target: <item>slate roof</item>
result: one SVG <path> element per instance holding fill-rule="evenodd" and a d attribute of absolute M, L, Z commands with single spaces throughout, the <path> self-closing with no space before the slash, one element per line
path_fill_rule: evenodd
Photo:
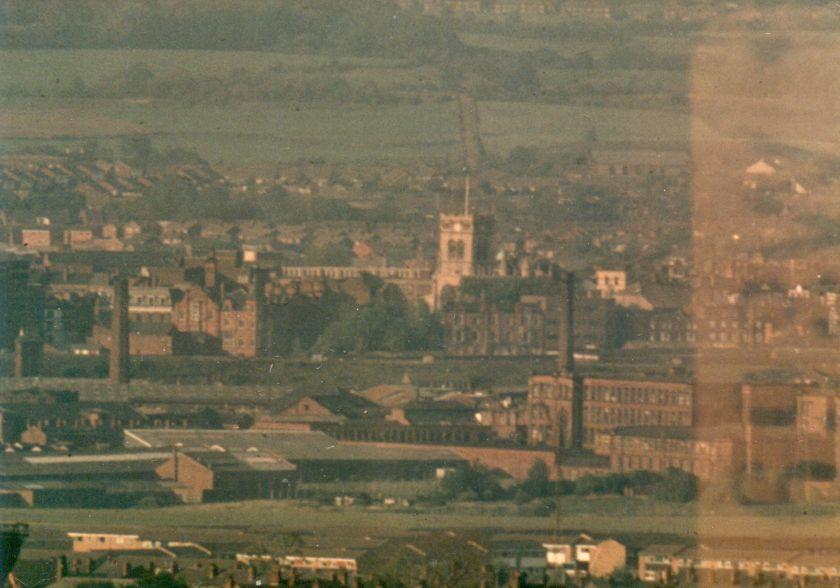
<path fill-rule="evenodd" d="M 380 415 L 383 411 L 381 406 L 361 396 L 345 392 L 340 392 L 336 394 L 325 394 L 314 396 L 310 396 L 311 399 L 320 404 L 332 413 L 341 416 L 351 419 L 365 418 Z"/>
<path fill-rule="evenodd" d="M 232 453 L 224 451 L 187 451 L 183 453 L 211 470 L 218 472 L 263 471 L 295 471 L 296 466 L 284 459 L 266 452 L 253 452 L 249 451 Z"/>
<path fill-rule="evenodd" d="M 170 453 L 161 451 L 153 452 L 143 452 L 73 455 L 41 455 L 3 454 L 0 458 L 0 479 L 50 480 L 58 477 L 99 475 L 115 477 L 121 475 L 151 473 L 157 465 L 170 457 Z"/>

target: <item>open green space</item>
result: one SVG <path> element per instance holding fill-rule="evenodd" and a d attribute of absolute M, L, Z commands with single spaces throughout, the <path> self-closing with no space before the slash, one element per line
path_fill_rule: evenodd
<path fill-rule="evenodd" d="M 242 164 L 296 160 L 307 158 L 347 161 L 367 161 L 446 157 L 454 151 L 457 134 L 457 121 L 454 102 L 384 105 L 253 102 L 230 104 L 192 104 L 163 100 L 100 99 L 74 100 L 49 98 L 45 99 L 7 99 L 0 104 L 0 138 L 11 137 L 31 143 L 34 138 L 49 144 L 56 140 L 116 137 L 143 129 L 154 136 L 156 146 L 192 149 L 210 161 Z"/>
<path fill-rule="evenodd" d="M 507 153 L 515 147 L 525 145 L 542 147 L 584 140 L 593 129 L 596 137 L 603 141 L 612 142 L 638 141 L 648 144 L 687 144 L 689 136 L 690 115 L 674 111 L 551 104 L 540 104 L 488 101 L 479 103 L 483 143 L 491 152 Z"/>
<path fill-rule="evenodd" d="M 272 68 L 295 70 L 331 67 L 395 70 L 404 64 L 404 60 L 374 57 L 332 56 L 313 54 L 288 54 L 265 51 L 251 51 L 144 49 L 59 49 L 17 50 L 0 50 L 0 75 L 3 87 L 16 86 L 52 95 L 56 89 L 77 77 L 87 83 L 94 82 L 139 64 L 147 65 L 156 75 L 166 76 L 184 73 L 226 75 L 237 69 L 262 70 Z"/>
<path fill-rule="evenodd" d="M 554 516 L 525 516 L 514 513 L 510 505 L 494 504 L 477 505 L 466 503 L 431 509 L 391 510 L 380 507 L 317 507 L 298 501 L 255 501 L 249 502 L 119 510 L 95 509 L 0 509 L 0 520 L 7 522 L 24 522 L 37 527 L 48 526 L 62 531 L 83 530 L 115 531 L 141 527 L 150 535 L 155 529 L 179 527 L 184 531 L 206 528 L 238 528 L 313 532 L 329 534 L 396 534 L 410 530 L 503 528 L 507 531 L 549 532 L 559 527 Z M 700 510 L 695 504 L 675 505 L 635 498 L 609 498 L 589 499 L 574 497 L 561 500 L 560 529 L 586 529 L 592 532 L 617 534 L 658 533 L 679 535 L 691 539 L 701 535 L 720 537 L 754 537 L 763 539 L 828 540 L 835 538 L 840 519 L 836 505 L 793 512 L 789 506 L 771 507 L 749 507 L 723 506 L 711 511 Z"/>

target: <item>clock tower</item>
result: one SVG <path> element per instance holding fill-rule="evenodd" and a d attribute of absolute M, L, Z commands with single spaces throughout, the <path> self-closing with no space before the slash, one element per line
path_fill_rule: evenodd
<path fill-rule="evenodd" d="M 492 243 L 494 223 L 492 217 L 472 214 L 469 207 L 469 180 L 467 178 L 463 213 L 457 214 L 439 213 L 439 243 L 437 263 L 434 279 L 434 307 L 439 309 L 442 291 L 447 287 L 458 288 L 463 277 L 486 275 L 493 270 Z"/>

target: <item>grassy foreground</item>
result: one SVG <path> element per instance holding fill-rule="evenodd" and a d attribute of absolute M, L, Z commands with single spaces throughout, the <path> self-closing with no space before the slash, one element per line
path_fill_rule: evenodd
<path fill-rule="evenodd" d="M 213 528 L 282 530 L 344 535 L 395 534 L 411 530 L 499 528 L 508 531 L 550 532 L 556 528 L 555 516 L 540 517 L 517 514 L 511 504 L 460 504 L 438 509 L 407 511 L 354 507 L 347 508 L 317 507 L 298 501 L 253 501 L 249 502 L 119 510 L 93 509 L 0 509 L 0 522 L 25 522 L 35 527 L 49 527 L 63 531 L 74 530 L 118 531 L 133 528 L 153 529 L 178 527 L 184 530 Z M 684 536 L 747 537 L 796 540 L 836 538 L 840 522 L 840 508 L 836 505 L 804 510 L 790 507 L 751 507 L 729 506 L 708 510 L 694 504 L 672 505 L 641 499 L 613 497 L 594 499 L 572 497 L 561 500 L 560 529 L 585 529 L 598 533 L 658 533 Z"/>

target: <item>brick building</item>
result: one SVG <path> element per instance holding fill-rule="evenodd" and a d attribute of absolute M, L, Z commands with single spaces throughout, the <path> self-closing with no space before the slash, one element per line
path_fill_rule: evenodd
<path fill-rule="evenodd" d="M 293 495 L 296 479 L 294 465 L 282 458 L 267 452 L 251 451 L 230 452 L 217 450 L 192 450 L 180 451 L 175 448 L 171 458 L 158 466 L 155 471 L 161 479 L 171 481 L 174 493 L 187 503 L 215 501 L 286 498 Z"/>
<path fill-rule="evenodd" d="M 831 464 L 835 462 L 836 398 L 834 393 L 823 389 L 814 383 L 794 383 L 750 383 L 741 385 L 741 417 L 744 434 L 746 471 L 749 477 L 759 478 L 766 472 L 777 472 L 800 463 L 817 462 Z"/>
<path fill-rule="evenodd" d="M 638 554 L 638 576 L 642 581 L 659 585 L 743 585 L 748 583 L 765 585 L 834 586 L 840 581 L 840 554 L 835 550 L 807 550 L 793 549 L 782 546 L 774 548 L 747 546 L 721 547 L 670 545 L 649 545 Z"/>
<path fill-rule="evenodd" d="M 126 403 L 116 402 L 96 402 L 46 396 L 37 401 L 4 402 L 0 408 L 0 439 L 4 443 L 20 443 L 39 446 L 62 444 L 75 446 L 117 445 L 121 442 L 123 428 L 145 424 L 145 418 Z"/>
<path fill-rule="evenodd" d="M 25 228 L 21 230 L 19 242 L 28 249 L 35 250 L 47 250 L 51 248 L 52 244 L 52 231 L 48 228 Z"/>
<path fill-rule="evenodd" d="M 689 427 L 693 422 L 693 390 L 690 384 L 677 382 L 596 378 L 577 378 L 567 375 L 535 375 L 530 378 L 527 404 L 528 443 L 568 448 L 579 446 L 593 449 L 597 433 L 608 433 L 617 428 L 630 426 Z"/>
<path fill-rule="evenodd" d="M 566 291 L 562 281 L 562 269 L 554 265 L 534 275 L 526 277 L 505 277 L 465 278 L 452 297 L 443 302 L 444 344 L 447 353 L 454 355 L 546 355 L 554 353 L 558 348 L 558 340 L 565 314 Z M 631 337 L 630 313 L 616 305 L 613 300 L 588 295 L 581 289 L 576 289 L 574 304 L 576 309 L 573 320 L 578 349 L 592 351 L 618 348 Z"/>
<path fill-rule="evenodd" d="M 670 468 L 676 468 L 695 475 L 700 479 L 713 480 L 733 472 L 742 453 L 735 448 L 739 436 L 738 431 L 700 431 L 687 427 L 622 427 L 608 433 L 597 433 L 593 450 L 596 454 L 610 457 L 610 471 L 617 472 L 648 471 L 662 472 Z"/>
<path fill-rule="evenodd" d="M 475 305 L 462 304 L 456 309 L 446 311 L 444 315 L 444 344 L 448 354 L 455 355 L 477 356 L 488 355 L 545 355 L 548 351 L 546 328 L 546 313 L 548 301 L 545 297 L 522 297 L 508 312 L 495 305 L 490 305 L 483 301 Z"/>
<path fill-rule="evenodd" d="M 125 430 L 126 445 L 132 447 L 179 448 L 179 453 L 226 452 L 235 456 L 242 454 L 266 454 L 284 459 L 296 466 L 296 479 L 301 482 L 321 482 L 335 480 L 369 480 L 433 478 L 439 468 L 453 467 L 464 463 L 464 459 L 451 451 L 432 447 L 367 447 L 339 441 L 319 431 L 261 430 L 158 429 Z"/>
<path fill-rule="evenodd" d="M 265 284 L 262 270 L 256 269 L 251 270 L 247 286 L 231 279 L 219 271 L 219 261 L 212 255 L 204 261 L 204 266 L 188 273 L 194 281 L 173 290 L 173 306 L 172 321 L 178 333 L 186 335 L 193 339 L 193 349 L 212 353 L 221 352 L 244 357 L 253 357 L 263 354 L 266 345 L 264 311 Z"/>
<path fill-rule="evenodd" d="M 129 323 L 129 354 L 135 356 L 168 356 L 174 353 L 175 345 L 172 325 L 165 324 Z M 107 326 L 95 324 L 89 343 L 104 349 L 111 349 L 113 340 L 112 329 Z"/>
<path fill-rule="evenodd" d="M 324 394 L 304 396 L 283 409 L 274 419 L 280 422 L 319 423 L 337 423 L 347 421 L 362 421 L 365 426 L 369 426 L 371 420 L 383 420 L 388 412 L 385 408 L 361 396 L 345 391 L 339 391 L 334 394 Z"/>
<path fill-rule="evenodd" d="M 0 349 L 11 349 L 21 329 L 25 327 L 39 327 L 37 317 L 33 310 L 33 301 L 29 284 L 29 275 L 31 255 L 18 254 L 15 250 L 9 251 L 0 249 Z"/>

